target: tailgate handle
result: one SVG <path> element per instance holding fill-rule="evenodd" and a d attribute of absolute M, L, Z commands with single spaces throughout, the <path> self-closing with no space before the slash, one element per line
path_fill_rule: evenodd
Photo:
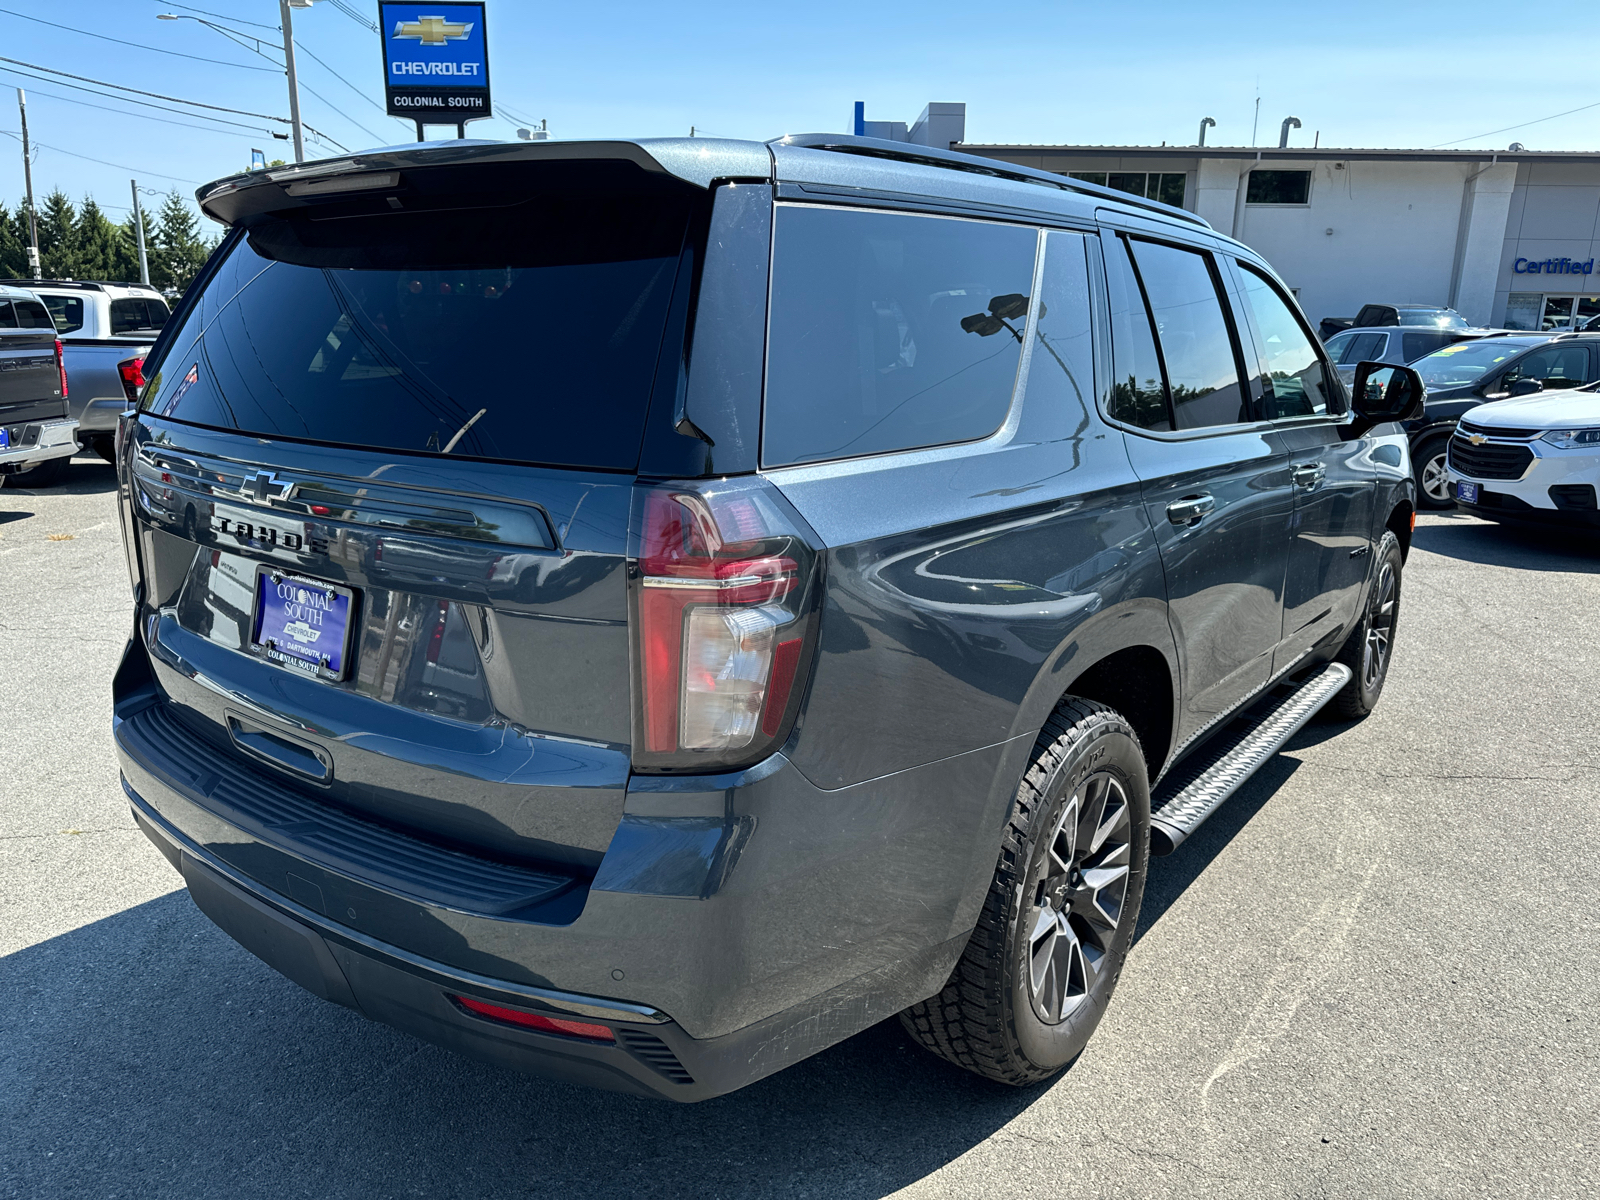
<path fill-rule="evenodd" d="M 332 777 L 332 762 L 328 754 L 320 748 L 291 739 L 251 724 L 232 713 L 227 713 L 227 725 L 231 738 L 238 748 L 251 756 L 319 783 L 328 783 Z"/>

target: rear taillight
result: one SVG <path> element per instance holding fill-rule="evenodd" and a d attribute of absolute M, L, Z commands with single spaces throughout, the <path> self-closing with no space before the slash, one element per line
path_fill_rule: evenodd
<path fill-rule="evenodd" d="M 435 618 L 425 653 L 427 663 L 435 664 L 438 662 L 449 613 L 449 602 L 441 600 L 437 602 Z"/>
<path fill-rule="evenodd" d="M 64 353 L 62 341 L 57 337 L 54 344 L 55 354 L 58 371 L 61 398 L 68 399 L 68 384 L 67 375 L 64 364 Z"/>
<path fill-rule="evenodd" d="M 776 748 L 790 725 L 801 696 L 796 684 L 809 659 L 820 589 L 821 560 L 815 536 L 775 489 L 758 478 L 640 487 L 637 507 L 636 653 L 640 700 L 633 763 L 640 770 L 723 769 L 754 761 Z"/>
<path fill-rule="evenodd" d="M 144 357 L 135 357 L 118 363 L 118 371 L 129 407 L 136 407 L 140 399 L 138 393 L 145 383 L 143 372 Z"/>

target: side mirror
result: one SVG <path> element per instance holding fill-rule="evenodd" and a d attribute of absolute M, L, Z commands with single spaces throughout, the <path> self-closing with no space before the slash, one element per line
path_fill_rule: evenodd
<path fill-rule="evenodd" d="M 1410 367 L 1367 361 L 1357 364 L 1352 390 L 1352 436 L 1360 436 L 1377 424 L 1412 421 L 1424 414 L 1425 388 L 1417 372 Z"/>
<path fill-rule="evenodd" d="M 1538 393 L 1544 390 L 1542 381 L 1532 378 L 1521 378 L 1512 383 L 1507 393 L 1508 399 Z"/>

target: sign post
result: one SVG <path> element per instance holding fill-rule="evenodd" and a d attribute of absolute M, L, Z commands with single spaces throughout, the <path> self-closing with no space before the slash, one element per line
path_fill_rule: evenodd
<path fill-rule="evenodd" d="M 423 125 L 455 125 L 458 137 L 465 137 L 466 122 L 492 117 L 484 2 L 399 3 L 380 0 L 379 6 L 388 114 L 414 120 L 418 141 L 423 140 Z"/>

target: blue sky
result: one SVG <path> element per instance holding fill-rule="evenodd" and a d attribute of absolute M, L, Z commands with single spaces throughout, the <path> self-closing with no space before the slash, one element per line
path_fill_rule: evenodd
<path fill-rule="evenodd" d="M 869 118 L 913 120 L 926 101 L 965 101 L 971 142 L 1133 144 L 1192 143 L 1201 117 L 1215 117 L 1212 144 L 1249 145 L 1256 94 L 1261 97 L 1258 144 L 1275 144 L 1280 121 L 1292 113 L 1304 122 L 1294 144 L 1413 147 L 1441 144 L 1501 148 L 1515 140 L 1537 149 L 1600 149 L 1600 80 L 1584 68 L 1600 53 L 1600 18 L 1582 4 L 1543 21 L 1516 19 L 1506 3 L 1168 3 L 846 3 L 818 0 L 803 6 L 489 0 L 488 19 L 495 100 L 523 119 L 546 119 L 556 137 L 707 134 L 764 139 L 786 132 L 845 129 L 853 100 L 865 100 Z M 223 14 L 271 48 L 280 42 L 277 0 L 198 0 L 186 8 L 154 0 L 0 0 L 0 56 L 151 91 L 261 113 L 287 115 L 285 81 L 263 58 L 191 20 L 157 21 L 159 12 Z M 293 157 L 248 117 L 248 129 L 188 128 L 162 122 L 206 123 L 20 76 L 0 62 L 0 200 L 14 206 L 23 185 L 14 87 L 27 87 L 37 192 L 91 193 L 118 218 L 126 212 L 130 174 L 156 189 L 184 189 L 248 166 L 250 147 Z M 327 0 L 294 12 L 302 78 L 304 119 L 351 148 L 411 140 L 409 127 L 383 113 L 377 36 Z M 473 124 L 472 136 L 510 138 L 518 121 L 498 119 Z M 1597 107 L 1505 132 L 1493 132 L 1584 105 Z M 345 0 L 346 6 L 375 20 L 373 0 Z"/>

